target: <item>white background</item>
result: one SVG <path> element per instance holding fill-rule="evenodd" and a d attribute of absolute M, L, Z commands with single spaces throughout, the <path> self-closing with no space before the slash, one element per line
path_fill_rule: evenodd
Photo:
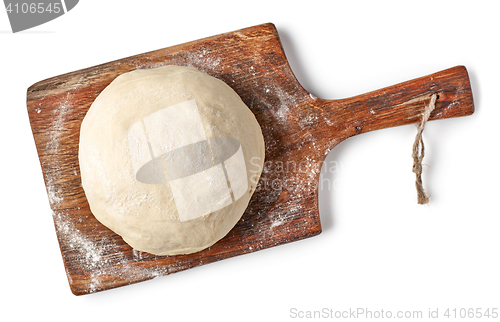
<path fill-rule="evenodd" d="M 53 321 L 129 321 L 179 321 L 188 320 L 277 321 L 300 320 L 291 316 L 291 308 L 303 311 L 328 309 L 343 310 L 362 308 L 374 311 L 422 310 L 425 318 L 430 307 L 442 314 L 446 308 L 500 308 L 500 240 L 498 122 L 500 111 L 498 96 L 499 80 L 499 11 L 495 1 L 404 1 L 246 1 L 108 1 L 86 0 L 62 17 L 24 32 L 12 35 L 5 10 L 0 10 L 0 105 L 1 109 L 0 144 L 2 227 L 1 240 L 2 316 L 15 315 L 17 320 L 49 318 Z M 343 142 L 330 153 L 328 160 L 340 166 L 326 177 L 335 181 L 335 189 L 321 192 L 320 205 L 323 233 L 317 237 L 265 250 L 114 290 L 77 297 L 70 292 L 58 246 L 41 170 L 26 111 L 26 90 L 31 84 L 46 78 L 117 59 L 267 22 L 277 25 L 291 67 L 302 85 L 316 96 L 329 99 L 349 97 L 459 65 L 466 65 L 470 74 L 476 108 L 474 116 L 429 122 L 424 133 L 427 150 L 424 171 L 424 184 L 431 197 L 429 206 L 417 206 L 410 153 L 417 127 L 412 125 L 364 134 Z"/>

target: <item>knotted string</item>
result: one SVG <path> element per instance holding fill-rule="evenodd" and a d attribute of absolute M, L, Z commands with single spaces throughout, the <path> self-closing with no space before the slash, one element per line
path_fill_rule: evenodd
<path fill-rule="evenodd" d="M 423 114 L 422 120 L 418 128 L 417 134 L 413 146 L 413 150 L 412 155 L 414 162 L 412 171 L 416 174 L 416 185 L 418 200 L 418 204 L 426 204 L 429 202 L 429 198 L 425 192 L 423 187 L 422 180 L 422 161 L 425 154 L 425 150 L 422 135 L 425 125 L 429 118 L 431 113 L 435 109 L 435 105 L 438 95 L 433 93 L 429 105 L 427 105 Z"/>

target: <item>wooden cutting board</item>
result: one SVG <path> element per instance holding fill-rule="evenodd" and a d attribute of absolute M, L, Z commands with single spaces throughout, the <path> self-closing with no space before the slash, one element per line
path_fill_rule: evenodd
<path fill-rule="evenodd" d="M 322 231 L 318 209 L 318 184 L 321 166 L 329 151 L 346 138 L 369 131 L 395 126 L 419 122 L 424 108 L 433 92 L 439 95 L 431 120 L 470 115 L 474 110 L 472 95 L 466 68 L 460 66 L 387 88 L 351 98 L 339 100 L 325 100 L 316 98 L 302 88 L 294 76 L 287 61 L 276 29 L 273 24 L 265 24 L 126 58 L 47 79 L 31 86 L 27 93 L 27 107 L 45 181 L 58 239 L 71 290 L 76 295 L 91 293 L 142 281 L 220 260 L 317 235 Z M 256 192 L 242 218 L 227 236 L 208 249 L 190 255 L 158 256 L 134 250 L 117 235 L 98 222 L 91 212 L 81 184 L 78 160 L 78 147 L 81 122 L 93 101 L 106 86 L 120 74 L 141 68 L 153 68 L 169 64 L 192 66 L 224 81 L 234 89 L 253 112 L 262 128 L 266 146 L 266 166 Z"/>

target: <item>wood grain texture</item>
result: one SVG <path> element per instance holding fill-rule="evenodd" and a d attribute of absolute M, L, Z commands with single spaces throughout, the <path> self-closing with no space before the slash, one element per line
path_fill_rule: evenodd
<path fill-rule="evenodd" d="M 395 126 L 419 122 L 423 110 L 433 93 L 438 93 L 437 106 L 430 119 L 437 119 L 470 115 L 474 110 L 471 90 L 466 69 L 460 66 L 387 88 L 351 98 L 339 100 L 325 100 L 313 97 L 298 83 L 289 66 L 274 25 L 265 24 L 130 57 L 55 77 L 37 83 L 28 88 L 27 101 L 29 117 L 40 160 L 58 238 L 71 290 L 76 295 L 91 293 L 142 281 L 235 256 L 317 235 L 322 231 L 318 209 L 318 183 L 322 163 L 329 151 L 346 138 L 369 131 Z M 91 212 L 81 184 L 78 160 L 78 146 L 81 122 L 93 101 L 106 86 L 120 74 L 141 68 L 153 68 L 169 64 L 194 67 L 224 81 L 236 91 L 255 115 L 262 128 L 266 145 L 266 165 L 255 194 L 242 218 L 226 237 L 211 247 L 195 254 L 172 256 L 157 256 L 133 250 L 117 235 L 99 223 Z"/>

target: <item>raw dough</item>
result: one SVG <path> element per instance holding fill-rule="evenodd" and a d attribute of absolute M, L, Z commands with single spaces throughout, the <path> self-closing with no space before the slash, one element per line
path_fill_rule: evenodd
<path fill-rule="evenodd" d="M 158 255 L 169 255 L 193 253 L 209 247 L 226 235 L 242 216 L 255 189 L 264 163 L 264 142 L 260 127 L 253 114 L 236 93 L 225 83 L 194 68 L 175 66 L 165 66 L 160 68 L 131 71 L 116 78 L 95 100 L 82 122 L 80 135 L 79 156 L 82 184 L 93 214 L 103 224 L 118 234 L 135 249 Z"/>

